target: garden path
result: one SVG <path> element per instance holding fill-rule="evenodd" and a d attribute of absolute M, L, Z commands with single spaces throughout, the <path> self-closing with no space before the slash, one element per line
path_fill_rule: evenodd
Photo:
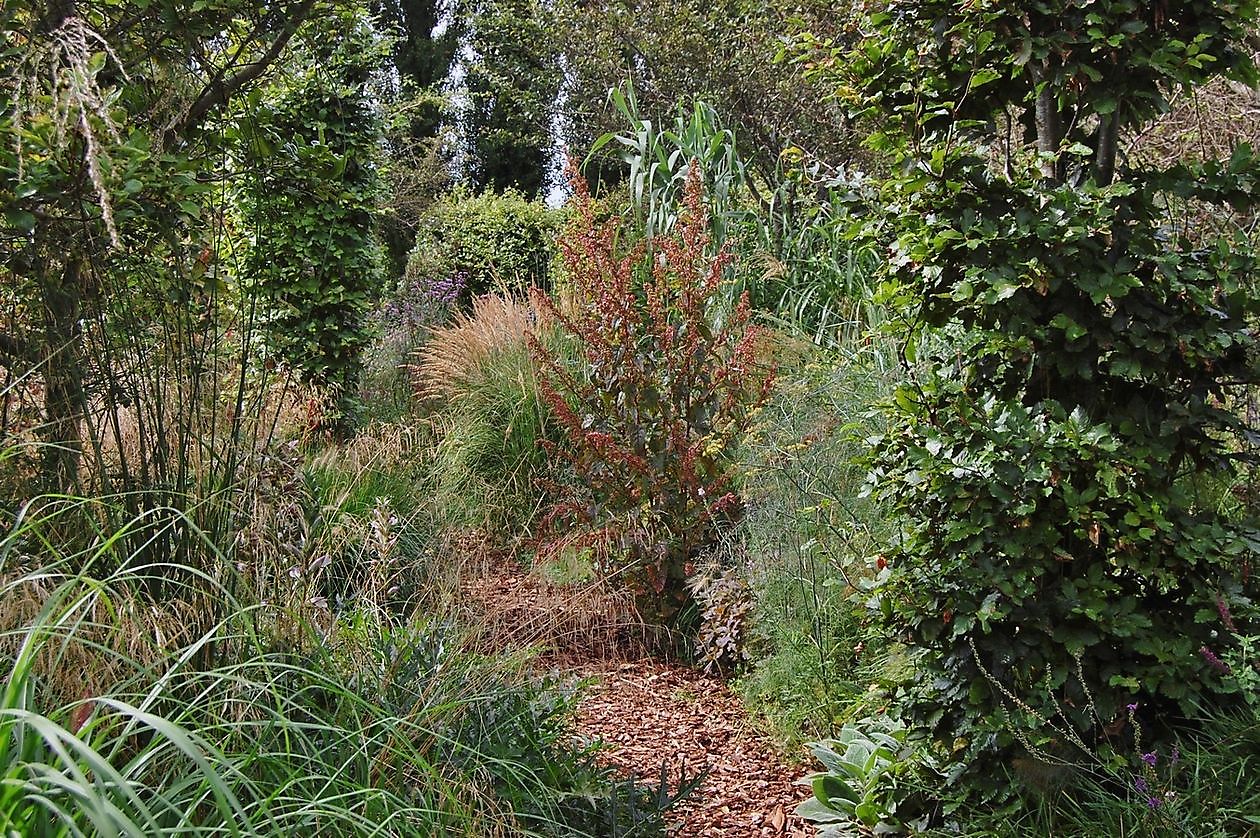
<path fill-rule="evenodd" d="M 465 585 L 466 595 L 483 608 L 488 639 L 496 646 L 523 645 L 550 647 L 552 653 L 539 661 L 553 672 L 589 683 L 578 704 L 575 733 L 584 740 L 600 740 L 606 744 L 600 757 L 625 774 L 659 784 L 663 764 L 672 789 L 681 778 L 707 771 L 698 788 L 669 813 L 670 835 L 679 838 L 749 838 L 753 836 L 809 837 L 814 831 L 792 813 L 797 803 L 809 796 L 809 789 L 793 784 L 807 769 L 791 763 L 750 719 L 740 700 L 721 679 L 681 665 L 625 652 L 623 609 L 588 589 L 550 586 L 509 559 L 493 561 Z"/>

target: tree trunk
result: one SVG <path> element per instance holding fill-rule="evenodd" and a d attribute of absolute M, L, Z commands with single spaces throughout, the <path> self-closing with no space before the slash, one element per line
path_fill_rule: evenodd
<path fill-rule="evenodd" d="M 42 365 L 45 384 L 45 411 L 43 463 L 44 489 L 50 492 L 72 492 L 78 486 L 78 472 L 82 449 L 82 423 L 86 406 L 81 362 L 81 332 L 80 317 L 83 283 L 83 263 L 79 257 L 70 257 L 59 278 L 49 271 L 43 282 L 45 341 Z"/>
<path fill-rule="evenodd" d="M 1060 147 L 1062 139 L 1057 96 L 1050 82 L 1050 67 L 1048 58 L 1044 64 L 1034 69 L 1034 80 L 1040 85 L 1035 104 L 1035 117 L 1037 148 L 1041 158 L 1041 169 L 1043 176 L 1049 180 L 1056 182 L 1062 180 L 1059 169 Z"/>
<path fill-rule="evenodd" d="M 1114 178 L 1117 152 L 1117 139 L 1119 123 L 1119 114 L 1118 109 L 1110 114 L 1099 115 L 1100 120 L 1096 150 L 1095 181 L 1099 186 L 1106 186 L 1111 184 Z"/>

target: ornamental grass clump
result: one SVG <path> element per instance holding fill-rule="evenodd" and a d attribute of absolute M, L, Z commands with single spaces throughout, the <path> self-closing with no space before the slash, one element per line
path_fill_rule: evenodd
<path fill-rule="evenodd" d="M 522 299 L 487 294 L 473 300 L 471 312 L 459 312 L 450 324 L 434 330 L 412 369 L 417 394 L 432 411 L 428 419 L 441 435 L 436 453 L 437 498 L 448 511 L 448 520 L 510 536 L 526 532 L 543 503 L 535 489 L 548 464 L 539 440 L 552 433 L 547 409 L 541 398 L 526 336 L 543 327 L 539 306 Z"/>
<path fill-rule="evenodd" d="M 572 487 L 547 515 L 548 550 L 580 545 L 591 549 L 596 564 L 608 575 L 622 575 L 638 597 L 641 615 L 658 625 L 678 627 L 695 616 L 686 582 L 696 557 L 710 547 L 741 509 L 733 474 L 733 453 L 768 393 L 774 374 L 758 367 L 755 351 L 759 330 L 751 324 L 747 295 L 725 313 L 718 301 L 732 257 L 725 247 L 712 250 L 699 172 L 694 164 L 686 182 L 682 216 L 671 233 L 627 249 L 618 246 L 619 219 L 599 220 L 584 181 L 571 165 L 569 175 L 575 192 L 573 221 L 558 243 L 571 302 L 561 306 L 547 299 L 540 304 L 570 340 L 574 358 L 570 362 L 536 336 L 530 342 L 540 370 L 540 388 L 565 438 L 551 450 L 572 470 Z"/>

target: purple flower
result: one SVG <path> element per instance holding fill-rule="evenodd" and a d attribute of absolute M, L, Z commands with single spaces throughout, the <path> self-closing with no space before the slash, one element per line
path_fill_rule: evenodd
<path fill-rule="evenodd" d="M 1139 705 L 1135 702 L 1136 703 L 1131 703 L 1127 705 L 1127 710 L 1131 713 L 1136 711 Z"/>
<path fill-rule="evenodd" d="M 1147 781 L 1142 776 L 1137 776 L 1134 781 L 1134 786 L 1137 791 L 1144 793 L 1148 791 L 1149 787 Z"/>
<path fill-rule="evenodd" d="M 1149 808 L 1154 809 L 1158 808 L 1161 804 L 1160 799 L 1152 796 L 1147 798 L 1147 804 Z"/>
<path fill-rule="evenodd" d="M 1237 631 L 1228 606 L 1224 599 L 1218 595 L 1216 602 L 1219 613 L 1223 623 L 1228 630 L 1236 634 Z"/>
<path fill-rule="evenodd" d="M 1157 762 L 1157 754 L 1154 752 L 1149 752 L 1141 755 L 1141 759 L 1149 766 L 1154 767 Z"/>
<path fill-rule="evenodd" d="M 1175 765 L 1179 760 L 1180 756 L 1179 747 L 1175 745 L 1170 756 L 1170 763 Z"/>
<path fill-rule="evenodd" d="M 469 275 L 463 271 L 457 271 L 449 276 L 433 280 L 422 291 L 423 296 L 432 302 L 450 306 L 456 301 L 467 285 Z"/>
<path fill-rule="evenodd" d="M 1210 649 L 1204 644 L 1199 651 L 1202 657 L 1215 669 L 1222 674 L 1230 674 L 1230 667 L 1223 661 Z"/>

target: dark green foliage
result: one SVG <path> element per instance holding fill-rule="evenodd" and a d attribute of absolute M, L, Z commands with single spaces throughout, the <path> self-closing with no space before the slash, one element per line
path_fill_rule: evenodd
<path fill-rule="evenodd" d="M 501 194 L 485 192 L 476 196 L 457 189 L 435 204 L 421 221 L 416 238 L 416 245 L 408 263 L 407 274 L 412 281 L 424 287 L 462 273 L 467 275 L 467 296 L 475 296 L 495 290 L 501 284 L 512 290 L 522 290 L 532 286 L 547 287 L 555 254 L 555 241 L 564 213 L 548 209 L 542 202 L 529 200 L 519 192 L 510 190 Z"/>
<path fill-rule="evenodd" d="M 469 175 L 476 188 L 516 189 L 533 198 L 542 195 L 547 187 L 554 143 L 551 135 L 552 109 L 560 90 L 561 72 L 555 57 L 548 50 L 547 23 L 542 3 L 537 0 L 478 0 L 471 15 L 469 44 L 477 57 L 467 66 L 467 85 L 470 107 L 464 118 L 465 141 L 470 158 Z"/>
<path fill-rule="evenodd" d="M 590 3 L 583 0 L 561 0 L 553 4 L 549 46 L 562 53 L 567 75 L 565 96 L 559 107 L 565 118 L 561 129 L 570 149 L 588 148 L 599 135 L 624 128 L 608 97 L 608 91 L 632 81 L 638 95 L 641 116 L 658 126 L 668 126 L 678 107 L 688 107 L 699 98 L 709 104 L 723 124 L 739 127 L 742 154 L 766 183 L 774 181 L 782 152 L 795 147 L 831 160 L 846 160 L 858 145 L 836 103 L 819 100 L 816 89 L 803 79 L 799 66 L 774 61 L 785 34 L 803 25 L 829 31 L 842 29 L 851 15 L 848 5 L 823 2 L 768 3 L 763 0 L 681 0 L 667 3 L 635 0 Z M 597 180 L 610 181 L 624 176 L 624 170 L 610 154 L 600 154 L 586 172 Z"/>
<path fill-rule="evenodd" d="M 255 237 L 245 264 L 245 277 L 265 299 L 269 338 L 280 357 L 312 383 L 332 388 L 337 401 L 334 414 L 325 418 L 329 426 L 345 431 L 354 414 L 361 354 L 371 337 L 367 314 L 383 288 L 382 253 L 375 231 L 374 215 L 382 192 L 377 165 L 381 126 L 366 83 L 374 44 L 364 29 L 334 54 L 313 58 L 328 63 L 307 69 L 300 78 L 261 99 L 241 130 L 242 154 L 259 174 L 242 194 L 242 212 Z M 350 20 L 347 25 L 363 27 L 363 23 Z"/>
<path fill-rule="evenodd" d="M 1232 473 L 1241 425 L 1229 407 L 1235 386 L 1256 381 L 1253 301 L 1243 290 L 1255 272 L 1255 258 L 1240 237 L 1214 237 L 1202 226 L 1175 226 L 1167 208 L 1188 198 L 1227 220 L 1221 209 L 1255 203 L 1255 165 L 1244 146 L 1226 163 L 1148 172 L 1116 165 L 1118 131 L 1141 126 L 1161 108 L 1169 86 L 1197 84 L 1216 72 L 1250 72 L 1234 45 L 1255 15 L 1255 4 L 1038 3 L 1033 5 L 899 2 L 870 17 L 871 36 L 840 73 L 855 104 L 881 121 L 872 144 L 894 155 L 898 168 L 879 196 L 883 214 L 862 233 L 890 247 L 888 294 L 916 374 L 895 396 L 895 429 L 874 442 L 872 483 L 903 518 L 906 535 L 888 551 L 893 571 L 881 603 L 890 622 L 927 652 L 908 709 L 949 746 L 974 755 L 1015 744 L 1047 745 L 1049 719 L 1092 737 L 1124 719 L 1124 705 L 1137 701 L 1153 719 L 1191 711 L 1196 698 L 1228 691 L 1202 649 L 1216 648 L 1221 606 L 1246 625 L 1256 619 L 1248 570 L 1260 548 L 1254 531 L 1221 516 L 1201 487 L 1207 475 Z M 1028 112 L 1028 143 L 1000 134 L 1006 116 Z M 824 67 L 836 56 L 814 53 Z"/>
<path fill-rule="evenodd" d="M 246 0 L 209 0 L 192 9 L 174 0 L 86 3 L 9 0 L 0 11 L 0 221 L 0 283 L 10 292 L 0 344 L 0 364 L 42 380 L 44 487 L 58 492 L 79 483 L 80 451 L 95 444 L 80 421 L 89 408 L 103 412 L 128 405 L 137 384 L 136 370 L 117 356 L 134 335 L 116 333 L 116 324 L 143 336 L 126 349 L 141 358 L 205 330 L 212 308 L 204 262 L 195 262 L 213 238 L 200 214 L 221 160 L 202 128 L 230 97 L 247 93 L 271 66 L 287 57 L 290 39 L 316 6 L 315 0 L 290 4 L 284 16 Z M 165 321 L 151 314 L 167 302 Z M 176 312 L 185 322 L 170 325 Z"/>
<path fill-rule="evenodd" d="M 1122 127 L 1139 126 L 1166 109 L 1169 94 L 1179 86 L 1200 84 L 1218 73 L 1249 72 L 1243 44 L 1256 17 L 1255 3 L 1199 0 L 1174 4 L 1115 0 L 1086 3 L 1049 0 L 1027 4 L 992 3 L 981 6 L 941 2 L 915 3 L 894 0 L 871 14 L 872 33 L 849 58 L 848 81 L 867 98 L 863 106 L 876 108 L 882 117 L 876 134 L 890 140 L 896 135 L 940 139 L 953 130 L 975 139 L 980 131 L 991 131 L 1014 115 L 1016 140 L 1035 140 L 1063 175 L 1074 154 L 1061 155 L 1076 141 L 1086 145 L 1091 161 L 1104 171 L 1114 162 L 1114 146 L 1099 145 L 1115 122 Z"/>
<path fill-rule="evenodd" d="M 443 114 L 438 89 L 450 72 L 463 30 L 464 17 L 461 13 L 460 0 L 448 3 L 443 0 L 372 0 L 371 6 L 378 20 L 393 30 L 392 59 L 403 86 L 402 94 L 420 98 L 407 113 L 407 132 L 412 139 L 433 138 L 438 132 Z M 447 25 L 438 34 L 434 34 L 445 13 Z"/>
<path fill-rule="evenodd" d="M 452 117 L 452 103 L 446 88 L 466 26 L 462 0 L 370 0 L 370 7 L 383 34 L 390 39 L 390 56 L 398 80 L 382 89 L 380 99 L 388 115 L 385 147 L 389 184 L 381 217 L 380 235 L 388 252 L 388 271 L 393 280 L 404 273 L 407 256 L 413 245 L 417 215 L 449 186 L 451 168 L 444 126 Z"/>

